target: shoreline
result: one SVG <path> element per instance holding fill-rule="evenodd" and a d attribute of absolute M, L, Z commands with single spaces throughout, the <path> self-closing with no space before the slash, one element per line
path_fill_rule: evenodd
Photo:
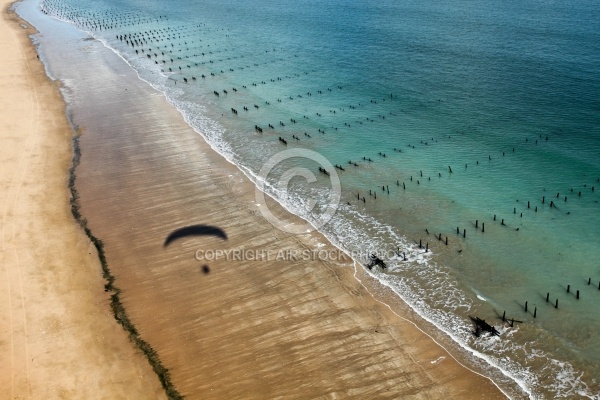
<path fill-rule="evenodd" d="M 131 345 L 108 311 L 108 296 L 104 292 L 100 263 L 94 249 L 71 215 L 67 188 L 72 155 L 71 140 L 74 133 L 66 117 L 65 104 L 59 92 L 58 82 L 49 79 L 29 35 L 37 33 L 29 23 L 19 18 L 12 8 L 13 1 L 1 1 L 2 15 L 0 25 L 2 40 L 3 59 L 0 63 L 0 76 L 2 115 L 0 127 L 6 148 L 0 152 L 0 183 L 3 188 L 2 280 L 7 284 L 2 292 L 2 319 L 7 322 L 0 336 L 0 365 L 3 387 L 11 398 L 101 397 L 112 398 L 165 398 L 154 373 L 144 358 Z"/>
<path fill-rule="evenodd" d="M 123 250 L 118 248 L 124 245 L 117 243 L 119 239 L 117 234 L 112 234 L 109 226 L 110 222 L 106 222 L 107 218 L 98 218 L 97 216 L 93 216 L 94 212 L 90 211 L 93 207 L 97 209 L 101 207 L 96 207 L 100 204 L 111 206 L 111 201 L 105 197 L 98 201 L 98 197 L 93 194 L 99 194 L 98 189 L 89 186 L 93 180 L 94 177 L 97 177 L 97 172 L 91 173 L 95 166 L 96 167 L 100 166 L 100 164 L 95 164 L 94 167 L 90 166 L 87 166 L 88 180 L 87 178 L 88 183 L 86 185 L 85 178 L 83 183 L 84 189 L 81 191 L 88 191 L 87 206 L 88 210 L 83 212 L 86 217 L 88 214 L 92 214 L 91 220 L 93 224 L 100 226 L 100 231 L 111 232 L 106 235 L 110 237 L 108 247 L 113 246 L 117 249 L 113 251 L 112 259 L 116 259 L 120 267 L 127 266 L 126 263 L 121 262 L 125 257 L 115 257 L 115 254 L 119 254 L 120 250 Z M 240 183 L 244 179 L 239 176 L 240 172 L 236 166 L 234 171 L 231 165 L 227 166 L 223 164 L 227 163 L 227 161 L 223 160 L 219 154 L 206 154 L 215 151 L 211 149 L 207 149 L 209 146 L 200 135 L 195 134 L 192 129 L 188 126 L 183 128 L 177 125 L 177 129 L 182 129 L 182 132 L 186 131 L 196 135 L 199 138 L 185 137 L 189 144 L 190 142 L 197 148 L 202 150 L 202 154 L 210 158 L 218 167 L 213 169 L 212 165 L 207 165 L 211 168 L 211 172 L 215 172 L 214 176 L 211 183 L 222 183 L 226 180 L 224 179 L 228 174 L 232 175 L 239 179 Z M 444 392 L 447 394 L 453 393 L 455 394 L 460 393 L 461 398 L 465 398 L 465 395 L 468 399 L 468 389 L 464 389 L 469 387 L 474 384 L 470 379 L 463 376 L 460 386 L 458 383 L 456 383 L 460 381 L 458 380 L 453 381 L 447 380 L 440 385 L 435 389 L 443 391 L 441 392 L 437 392 L 438 395 Z M 251 198 L 250 193 L 254 193 L 253 186 L 246 177 L 246 182 L 242 183 L 241 186 L 244 186 L 246 190 L 228 187 L 227 186 L 224 188 L 229 190 L 224 193 L 227 195 L 236 195 L 240 196 L 244 198 L 245 202 L 238 202 L 238 206 L 248 208 L 252 208 L 252 205 L 248 206 L 252 202 Z M 328 277 L 333 280 L 335 275 L 335 279 L 340 280 L 340 276 L 343 276 L 344 285 L 351 285 L 351 279 L 354 279 L 353 274 L 349 274 L 351 268 L 345 268 L 349 266 L 347 264 L 345 267 L 326 265 L 319 265 L 322 267 L 326 267 L 332 270 L 333 276 Z M 86 119 L 85 118 L 81 120 L 77 120 L 79 126 L 83 126 L 87 136 L 83 138 L 89 141 L 88 145 L 91 149 L 95 146 L 103 145 L 101 138 L 97 137 L 95 139 L 90 137 L 94 135 L 94 133 L 85 123 Z M 303 246 L 314 245 L 316 242 L 325 246 L 332 246 L 329 242 L 325 243 L 322 242 L 323 237 L 319 234 L 315 240 L 315 236 L 311 236 L 304 239 L 299 239 L 298 242 Z M 141 316 L 141 320 L 145 320 L 143 324 L 144 326 L 141 330 L 147 329 L 153 325 L 151 324 L 148 325 L 148 314 L 147 316 L 148 310 L 140 310 L 135 310 L 134 314 Z M 131 286 L 127 286 L 126 291 L 131 293 L 131 287 L 135 287 L 143 292 L 141 297 L 147 296 L 149 292 L 148 289 L 153 286 L 150 284 L 146 287 L 138 286 L 138 284 L 133 282 L 127 282 L 132 284 Z M 424 362 L 425 360 L 421 359 L 420 363 L 413 361 L 414 365 L 412 366 L 417 369 L 423 374 L 430 375 L 431 371 L 427 372 L 427 368 L 426 368 L 419 364 Z M 472 371 L 469 372 L 460 370 L 466 368 L 461 365 L 456 365 L 456 362 L 452 364 L 451 368 L 458 368 L 454 372 L 459 375 L 467 373 L 467 375 L 471 373 L 478 374 Z M 160 343 L 158 348 L 158 352 L 168 352 L 172 351 L 168 343 Z M 260 222 L 262 228 L 266 229 L 268 231 L 267 235 L 275 234 L 277 237 L 278 233 L 273 227 L 270 227 L 264 228 L 265 221 Z M 139 187 L 131 182 L 127 182 L 129 186 L 125 185 L 127 189 L 131 189 L 133 193 L 141 191 Z M 384 317 L 380 317 L 385 319 L 392 320 L 396 318 L 389 315 L 390 313 L 383 310 L 376 311 L 381 315 L 387 315 Z M 413 330 L 412 328 L 405 326 L 401 329 L 407 332 L 415 331 L 414 327 L 419 330 L 418 326 L 411 322 L 407 318 L 406 322 L 407 321 L 414 325 Z M 422 331 L 418 333 L 418 335 L 430 337 L 429 339 L 425 338 L 420 338 L 418 339 L 422 344 L 424 340 L 433 340 L 426 332 Z M 256 223 L 263 218 L 251 212 L 252 215 L 251 222 Z M 372 300 L 365 301 L 371 306 L 382 307 L 378 305 L 374 305 L 374 302 L 379 302 L 379 300 L 374 297 L 372 297 Z M 132 277 L 138 273 L 135 271 L 125 271 L 123 275 Z M 421 350 L 417 352 L 421 357 L 424 353 L 435 352 L 434 350 L 421 349 Z M 489 379 L 481 376 L 475 378 L 476 381 L 486 381 L 490 383 Z M 156 161 L 154 158 L 155 154 L 149 154 L 152 152 L 147 152 L 149 153 L 144 155 L 149 159 Z M 440 364 L 447 364 L 451 361 L 449 359 L 446 363 L 445 356 L 441 356 Z M 211 265 L 211 269 L 218 270 L 219 266 L 224 269 L 224 265 L 214 264 L 218 266 Z M 246 235 L 246 239 L 253 234 L 242 229 L 242 234 Z M 127 309 L 135 308 L 136 304 L 132 301 L 130 301 L 130 306 L 126 305 Z M 168 279 L 161 272 L 157 276 L 161 279 Z M 307 350 L 307 354 L 312 357 L 316 357 L 318 356 Z M 128 162 L 132 162 L 131 158 L 127 159 L 127 155 L 120 154 L 121 156 L 126 158 Z M 132 160 L 136 161 L 147 164 L 147 160 Z M 191 160 L 192 165 L 194 163 L 198 164 L 200 160 Z M 440 360 L 440 356 L 432 361 L 433 360 L 427 360 L 433 364 L 433 361 Z M 253 277 L 252 281 L 259 284 L 259 280 Z M 440 346 L 437 350 L 443 349 L 442 353 L 447 353 L 447 351 Z M 173 153 L 170 157 L 177 158 L 178 154 Z M 426 396 L 427 396 L 428 391 L 425 390 L 421 393 Z M 138 85 L 133 84 L 132 87 L 136 89 L 139 89 Z M 176 371 L 183 366 L 178 364 L 177 364 Z M 139 131 L 143 127 L 137 126 L 135 128 Z M 281 244 L 279 247 L 276 243 L 270 243 L 277 247 L 281 248 Z M 405 339 L 403 346 L 409 345 L 412 343 L 406 343 Z M 166 366 L 170 369 L 169 362 L 165 362 Z M 354 290 L 362 291 L 362 289 L 354 287 Z M 313 292 L 309 291 L 303 295 L 309 295 Z M 403 342 L 399 338 L 395 338 L 397 342 Z M 117 143 L 110 143 L 111 146 L 117 146 Z M 392 323 L 389 324 L 389 329 L 393 330 L 394 328 L 391 327 Z M 282 213 L 286 213 L 286 210 L 278 210 Z M 361 297 L 363 301 L 365 300 L 364 293 Z M 180 302 L 178 303 L 185 307 L 185 303 Z M 311 316 L 307 316 L 306 319 L 310 320 Z M 171 130 L 172 126 L 168 126 L 168 130 Z M 179 216 L 179 220 L 186 219 Z M 331 300 L 335 300 L 335 296 L 333 295 Z M 109 171 L 114 174 L 118 171 Z M 360 373 L 357 368 L 357 377 Z M 163 99 L 162 103 L 166 104 L 166 101 Z M 104 236 L 100 233 L 99 237 L 101 238 Z M 184 248 L 190 248 L 189 244 L 188 246 L 184 246 Z M 184 318 L 179 321 L 186 321 L 186 319 Z M 143 141 L 137 143 L 143 145 Z M 439 346 L 438 344 L 434 344 L 431 346 Z M 132 168 L 133 169 L 137 168 L 134 165 Z M 104 217 L 108 216 L 104 212 Z M 96 232 L 96 227 L 94 227 L 94 232 Z M 298 245 L 298 243 L 293 243 L 293 245 Z M 339 288 L 334 286 L 334 290 Z M 369 296 L 374 296 L 369 292 Z M 390 307 L 390 312 L 394 313 Z M 428 378 L 432 379 L 432 376 L 428 376 Z M 473 398 L 480 397 L 474 395 Z M 161 205 L 156 204 L 157 208 Z M 278 205 L 273 204 L 274 208 Z M 251 277 L 246 276 L 247 280 Z M 391 334 L 392 338 L 396 335 Z M 453 384 L 457 387 L 452 388 Z M 77 113 L 74 117 L 77 119 Z M 176 205 L 179 203 L 174 203 L 172 205 Z M 120 278 L 117 275 L 118 282 Z M 268 309 L 269 313 L 273 311 Z M 400 324 L 405 324 L 405 322 L 401 322 Z M 281 266 L 273 265 L 276 267 L 280 267 Z M 178 375 L 177 371 L 174 376 Z M 481 391 L 476 394 L 480 395 Z M 84 158 L 86 154 L 84 150 Z M 190 155 L 186 154 L 186 158 Z M 231 221 L 223 221 L 227 222 L 231 223 Z M 286 244 L 286 246 L 290 246 L 290 244 Z M 366 289 L 362 283 L 360 284 Z M 142 336 L 144 336 L 144 332 L 142 332 Z M 447 384 L 448 388 L 444 388 Z M 251 188 L 251 191 L 246 189 Z M 179 198 L 180 202 L 181 205 L 181 198 Z M 317 284 L 316 289 L 319 289 Z M 191 321 L 187 320 L 188 324 Z M 147 89 L 145 93 L 149 92 Z M 167 106 L 172 107 L 171 104 Z M 113 137 L 113 139 L 119 139 L 114 137 Z M 86 205 L 84 202 L 84 209 Z M 495 387 L 491 390 L 497 389 Z M 163 137 L 162 136 L 161 140 L 165 138 Z M 125 96 L 123 93 L 121 96 Z M 179 120 L 181 117 L 179 114 Z M 174 118 L 171 115 L 170 118 Z M 137 133 L 141 135 L 141 132 Z M 165 132 L 162 132 L 163 136 Z M 220 157 L 220 163 L 218 162 Z M 290 239 L 287 236 L 286 239 Z M 326 264 L 325 262 L 320 264 Z M 400 318 L 404 318 L 401 315 Z M 162 342 L 159 339 L 158 342 Z M 448 365 L 444 366 L 448 368 Z M 465 378 L 467 382 L 465 384 Z M 121 229 L 121 234 L 123 231 Z M 379 333 L 377 330 L 375 332 Z M 428 393 L 431 395 L 433 393 Z M 268 347 L 268 344 L 265 346 Z M 94 144 L 94 140 L 96 141 Z M 97 159 L 94 161 L 98 161 Z M 217 170 L 219 170 L 217 174 Z M 110 221 L 110 217 L 108 220 Z M 270 232 L 268 229 L 270 228 Z M 358 300 L 354 300 L 355 302 Z M 222 318 L 220 321 L 222 322 Z"/>

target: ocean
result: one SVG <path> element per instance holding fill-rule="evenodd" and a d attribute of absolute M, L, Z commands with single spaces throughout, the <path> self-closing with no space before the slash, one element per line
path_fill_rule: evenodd
<path fill-rule="evenodd" d="M 18 8 L 26 19 L 38 10 L 91 35 L 121 56 L 146 82 L 162 92 L 209 144 L 291 211 L 309 221 L 335 245 L 352 255 L 365 269 L 373 252 L 388 266 L 369 269 L 369 275 L 401 298 L 477 369 L 494 380 L 514 398 L 600 398 L 600 179 L 600 8 L 590 0 L 570 4 L 535 0 L 526 3 L 459 0 L 444 2 L 390 1 L 225 1 L 43 0 L 28 0 Z M 498 329 L 500 336 L 476 335 L 471 316 L 483 318 Z M 284 158 L 266 175 L 263 166 L 275 156 Z M 339 179 L 339 202 L 334 194 Z"/>

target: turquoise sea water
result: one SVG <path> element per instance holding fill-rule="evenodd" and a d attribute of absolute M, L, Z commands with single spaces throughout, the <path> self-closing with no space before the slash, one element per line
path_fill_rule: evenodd
<path fill-rule="evenodd" d="M 142 78 L 163 92 L 210 144 L 255 180 L 266 159 L 287 148 L 313 149 L 344 169 L 339 171 L 342 200 L 333 219 L 320 229 L 332 242 L 347 251 L 359 252 L 358 261 L 365 263 L 371 250 L 379 253 L 390 268 L 371 273 L 453 341 L 475 365 L 504 388 L 506 380 L 517 382 L 520 389 L 505 389 L 513 397 L 555 398 L 600 397 L 600 105 L 600 8 L 591 0 L 569 4 L 535 1 L 525 3 L 458 0 L 448 2 L 380 1 L 245 1 L 46 1 L 41 2 L 44 12 L 92 34 L 122 56 Z M 291 210 L 312 221 L 318 221 L 327 204 L 330 182 L 312 161 L 296 159 L 283 164 L 274 174 L 296 164 L 313 169 L 318 180 L 312 184 L 297 178 L 285 193 L 272 186 L 268 191 Z M 501 337 L 475 337 L 469 315 L 477 315 L 493 323 L 501 332 Z M 501 321 L 503 312 L 521 322 L 512 327 Z M 310 199 L 318 199 L 315 210 L 310 211 Z M 407 262 L 393 252 L 406 252 Z"/>

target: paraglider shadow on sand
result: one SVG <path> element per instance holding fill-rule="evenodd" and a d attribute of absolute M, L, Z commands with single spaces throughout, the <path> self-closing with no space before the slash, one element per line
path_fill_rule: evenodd
<path fill-rule="evenodd" d="M 213 226 L 200 224 L 198 225 L 193 225 L 181 228 L 173 231 L 168 235 L 163 244 L 164 248 L 168 247 L 171 243 L 179 239 L 188 237 L 197 236 L 213 236 L 218 237 L 226 241 L 228 238 L 225 232 L 221 228 Z M 202 266 L 202 273 L 207 274 L 211 271 L 207 264 Z"/>

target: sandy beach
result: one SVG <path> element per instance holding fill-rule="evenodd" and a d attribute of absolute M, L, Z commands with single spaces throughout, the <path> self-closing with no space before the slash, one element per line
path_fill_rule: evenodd
<path fill-rule="evenodd" d="M 75 84 L 69 89 L 77 100 L 72 109 L 74 123 L 80 128 L 81 163 L 76 169 L 76 184 L 82 213 L 95 237 L 102 239 L 107 262 L 121 301 L 138 333 L 157 353 L 178 394 L 190 399 L 255 398 L 506 398 L 492 381 L 462 366 L 442 347 L 410 321 L 415 317 L 400 305 L 391 309 L 370 294 L 378 289 L 368 282 L 351 260 L 292 259 L 236 259 L 196 260 L 198 250 L 241 250 L 264 254 L 295 253 L 314 249 L 336 251 L 320 234 L 292 235 L 278 230 L 262 217 L 254 200 L 254 185 L 236 168 L 211 149 L 170 104 L 111 52 L 92 49 L 86 57 L 62 53 L 70 66 L 63 71 Z M 95 249 L 73 218 L 69 209 L 68 172 L 72 158 L 72 132 L 56 84 L 48 80 L 23 27 L 4 11 L 0 33 L 4 57 L 1 66 L 2 108 L 1 133 L 6 144 L 1 153 L 3 214 L 2 276 L 7 289 L 2 292 L 2 321 L 9 321 L 9 329 L 0 331 L 0 369 L 3 388 L 11 388 L 11 398 L 165 398 L 164 391 L 148 363 L 115 320 L 109 305 L 111 292 L 105 294 L 101 268 Z M 174 230 L 194 224 L 217 226 L 227 234 L 228 240 L 208 236 L 185 238 L 163 247 L 164 240 Z M 285 219 L 295 218 L 270 201 L 270 209 Z M 94 63 L 94 75 L 86 75 L 86 63 Z"/>
<path fill-rule="evenodd" d="M 96 251 L 71 216 L 67 187 L 68 171 L 72 159 L 71 144 L 73 133 L 66 117 L 64 104 L 58 92 L 58 86 L 48 80 L 27 35 L 35 32 L 31 29 L 24 29 L 15 14 L 6 12 L 10 1 L 1 1 L 2 17 L 0 21 L 0 48 L 3 55 L 0 62 L 0 133 L 3 144 L 0 151 L 0 175 L 2 214 L 2 238 L 0 276 L 2 287 L 0 291 L 0 376 L 1 398 L 10 399 L 104 398 L 108 399 L 165 398 L 164 392 L 146 360 L 132 345 L 121 327 L 116 324 L 108 306 L 109 298 L 103 289 L 104 284 Z"/>

